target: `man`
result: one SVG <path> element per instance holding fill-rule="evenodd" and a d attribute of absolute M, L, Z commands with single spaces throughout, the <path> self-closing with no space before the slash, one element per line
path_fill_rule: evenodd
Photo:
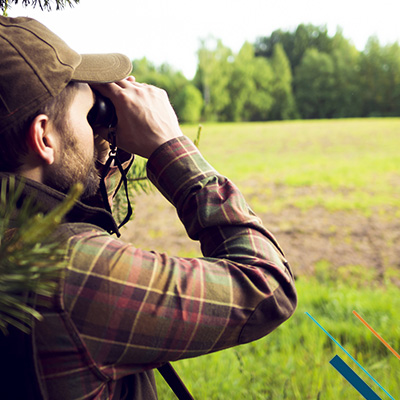
<path fill-rule="evenodd" d="M 40 308 L 45 320 L 35 325 L 29 349 L 42 399 L 153 399 L 157 397 L 152 370 L 168 362 L 209 353 L 255 340 L 269 333 L 291 316 L 296 306 L 296 294 L 291 270 L 275 240 L 248 207 L 238 189 L 226 178 L 218 174 L 203 158 L 191 141 L 184 136 L 165 92 L 152 86 L 138 83 L 130 76 L 131 62 L 122 55 L 79 55 L 37 21 L 23 18 L 16 19 L 0 17 L 0 97 L 1 179 L 16 176 L 25 181 L 25 195 L 33 195 L 45 213 L 60 203 L 75 182 L 84 183 L 85 193 L 52 236 L 63 246 L 68 264 L 49 308 Z M 200 241 L 204 258 L 187 259 L 141 250 L 112 236 L 118 230 L 112 216 L 103 208 L 93 206 L 100 181 L 96 171 L 106 160 L 107 148 L 102 140 L 96 139 L 87 118 L 95 100 L 92 87 L 112 101 L 117 111 L 116 141 L 126 165 L 131 153 L 148 158 L 148 177 L 175 207 L 190 237 Z M 96 132 L 107 138 L 107 132 Z"/>

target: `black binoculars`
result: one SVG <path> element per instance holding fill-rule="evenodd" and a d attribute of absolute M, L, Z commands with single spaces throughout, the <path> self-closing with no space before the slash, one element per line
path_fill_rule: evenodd
<path fill-rule="evenodd" d="M 117 122 L 117 118 L 115 108 L 112 102 L 106 97 L 105 97 L 98 92 L 94 91 L 96 99 L 94 104 L 88 114 L 87 119 L 92 129 L 103 127 L 108 128 L 116 126 Z"/>

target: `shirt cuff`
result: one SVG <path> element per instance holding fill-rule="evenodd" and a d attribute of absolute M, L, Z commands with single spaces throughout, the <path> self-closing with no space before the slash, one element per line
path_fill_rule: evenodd
<path fill-rule="evenodd" d="M 213 176 L 217 173 L 213 168 L 203 157 L 198 149 L 188 137 L 184 136 L 180 136 L 165 143 L 154 152 L 149 159 L 147 165 L 147 176 L 158 189 L 172 204 L 177 205 L 185 192 L 191 187 L 198 182 L 209 176 Z"/>

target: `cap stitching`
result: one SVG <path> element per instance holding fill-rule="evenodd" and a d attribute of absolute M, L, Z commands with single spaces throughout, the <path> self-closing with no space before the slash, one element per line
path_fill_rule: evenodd
<path fill-rule="evenodd" d="M 20 46 L 17 47 L 17 43 L 13 43 L 3 35 L 0 36 L 7 41 L 24 59 L 24 60 L 29 66 L 34 73 L 39 79 L 48 92 L 53 96 L 54 96 L 52 88 L 46 84 L 41 73 L 35 69 L 32 63 L 27 60 L 27 55 Z M 10 27 L 21 29 L 27 31 L 33 35 L 43 43 L 47 45 L 51 48 L 57 59 L 62 65 L 68 68 L 73 72 L 74 68 L 70 65 L 64 62 L 60 59 L 56 50 L 54 46 L 40 37 L 33 31 L 22 26 L 12 26 Z M 11 26 L 6 26 L 9 27 Z M 72 78 L 72 73 L 71 76 Z"/>

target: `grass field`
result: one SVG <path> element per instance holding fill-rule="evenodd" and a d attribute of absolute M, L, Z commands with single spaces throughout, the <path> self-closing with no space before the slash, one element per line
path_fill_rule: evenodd
<path fill-rule="evenodd" d="M 400 399 L 400 361 L 351 312 L 357 311 L 396 351 L 400 353 L 400 250 L 398 245 L 400 237 L 400 119 L 349 120 L 306 121 L 236 124 L 212 124 L 203 126 L 200 149 L 210 163 L 220 172 L 230 177 L 245 194 L 250 205 L 260 216 L 282 245 L 296 275 L 299 298 L 298 310 L 290 320 L 269 336 L 251 344 L 194 359 L 178 361 L 174 366 L 197 399 L 362 399 L 361 395 L 328 363 L 337 353 L 383 399 L 390 399 L 304 312 L 309 312 L 376 380 L 395 399 Z M 187 239 L 169 206 L 157 193 L 136 198 L 136 217 L 124 233 L 126 239 L 141 247 L 187 256 L 199 255 L 198 247 Z M 174 395 L 158 375 L 160 399 L 173 399 Z M 184 126 L 184 132 L 191 138 L 195 137 L 198 127 Z"/>
<path fill-rule="evenodd" d="M 352 120 L 328 120 L 300 121 L 242 124 L 226 124 L 204 126 L 200 147 L 205 156 L 217 170 L 233 179 L 248 194 L 260 194 L 260 186 L 272 191 L 274 187 L 281 187 L 285 190 L 280 197 L 271 197 L 268 205 L 258 202 L 252 205 L 260 211 L 271 210 L 278 211 L 290 205 L 305 209 L 319 205 L 331 210 L 355 210 L 370 214 L 375 207 L 386 206 L 400 207 L 400 151 L 400 121 L 396 119 L 356 119 Z M 185 129 L 188 136 L 193 137 L 197 127 Z"/>

